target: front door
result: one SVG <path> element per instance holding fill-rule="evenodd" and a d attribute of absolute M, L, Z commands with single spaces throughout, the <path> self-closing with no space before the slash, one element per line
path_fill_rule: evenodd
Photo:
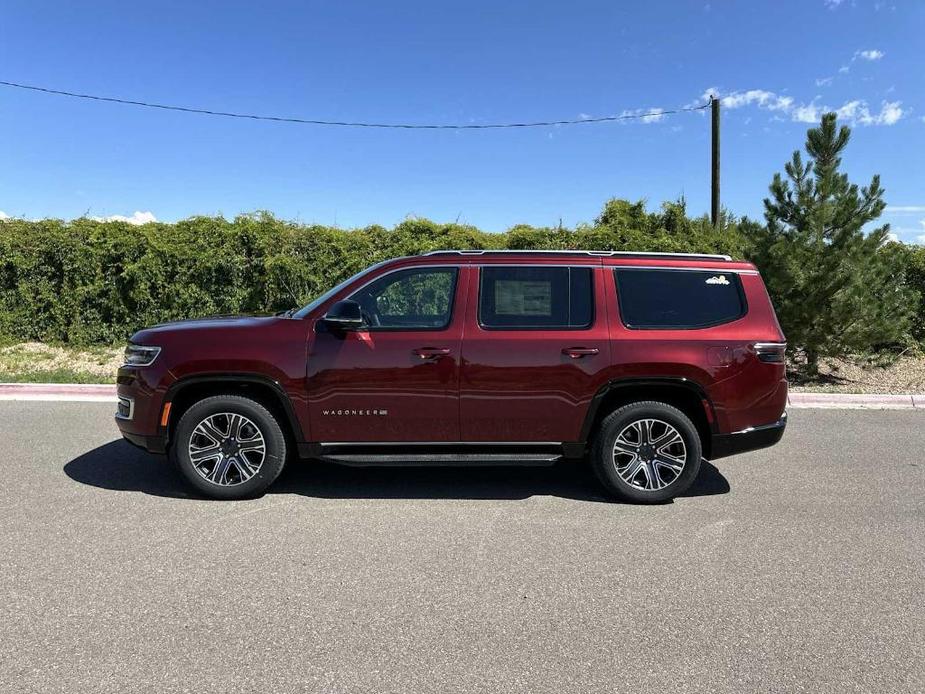
<path fill-rule="evenodd" d="M 459 441 L 458 375 L 466 298 L 464 276 L 456 266 L 420 266 L 391 271 L 369 283 L 348 297 L 362 305 L 365 327 L 356 331 L 331 331 L 319 318 L 308 357 L 307 383 L 312 440 L 323 442 L 358 442 Z"/>

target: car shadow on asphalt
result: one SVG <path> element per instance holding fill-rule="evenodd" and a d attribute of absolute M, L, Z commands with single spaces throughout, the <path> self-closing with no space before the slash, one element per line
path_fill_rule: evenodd
<path fill-rule="evenodd" d="M 373 499 L 476 499 L 516 500 L 543 495 L 586 501 L 609 502 L 588 464 L 580 461 L 566 461 L 550 467 L 350 467 L 317 461 L 301 461 L 289 466 L 269 490 L 269 494 L 297 494 L 318 498 Z M 153 456 L 121 440 L 108 443 L 81 455 L 63 466 L 65 474 L 76 482 L 108 490 L 139 492 L 160 497 L 202 499 L 163 456 Z M 703 459 L 699 477 L 683 497 L 707 496 L 727 493 L 730 489 L 728 481 L 712 463 Z"/>

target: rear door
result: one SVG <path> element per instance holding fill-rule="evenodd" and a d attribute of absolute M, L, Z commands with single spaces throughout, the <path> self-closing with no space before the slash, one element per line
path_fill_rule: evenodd
<path fill-rule="evenodd" d="M 420 441 L 450 442 L 459 440 L 458 372 L 466 296 L 465 273 L 455 266 L 413 266 L 384 273 L 347 297 L 361 304 L 367 324 L 361 331 L 331 332 L 319 318 L 308 356 L 307 383 L 312 439 L 321 442 L 397 442 Z"/>
<path fill-rule="evenodd" d="M 610 360 L 607 317 L 600 263 L 591 261 L 582 266 L 548 263 L 472 265 L 460 385 L 460 415 L 462 440 L 472 442 L 576 442 L 591 398 L 603 382 Z"/>

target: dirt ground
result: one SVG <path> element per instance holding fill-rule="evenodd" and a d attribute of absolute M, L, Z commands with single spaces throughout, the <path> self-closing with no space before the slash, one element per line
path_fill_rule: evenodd
<path fill-rule="evenodd" d="M 798 392 L 865 393 L 917 394 L 925 392 L 925 356 L 903 356 L 891 364 L 885 366 L 871 365 L 859 360 L 853 361 L 838 359 L 824 360 L 820 366 L 820 377 L 812 382 L 804 382 L 795 376 L 791 376 L 791 390 Z"/>

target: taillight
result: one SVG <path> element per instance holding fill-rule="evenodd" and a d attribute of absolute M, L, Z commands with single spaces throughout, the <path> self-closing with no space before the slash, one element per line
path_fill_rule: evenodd
<path fill-rule="evenodd" d="M 760 361 L 768 363 L 781 363 L 785 362 L 786 343 L 759 342 L 754 344 L 754 348 L 757 356 Z"/>

